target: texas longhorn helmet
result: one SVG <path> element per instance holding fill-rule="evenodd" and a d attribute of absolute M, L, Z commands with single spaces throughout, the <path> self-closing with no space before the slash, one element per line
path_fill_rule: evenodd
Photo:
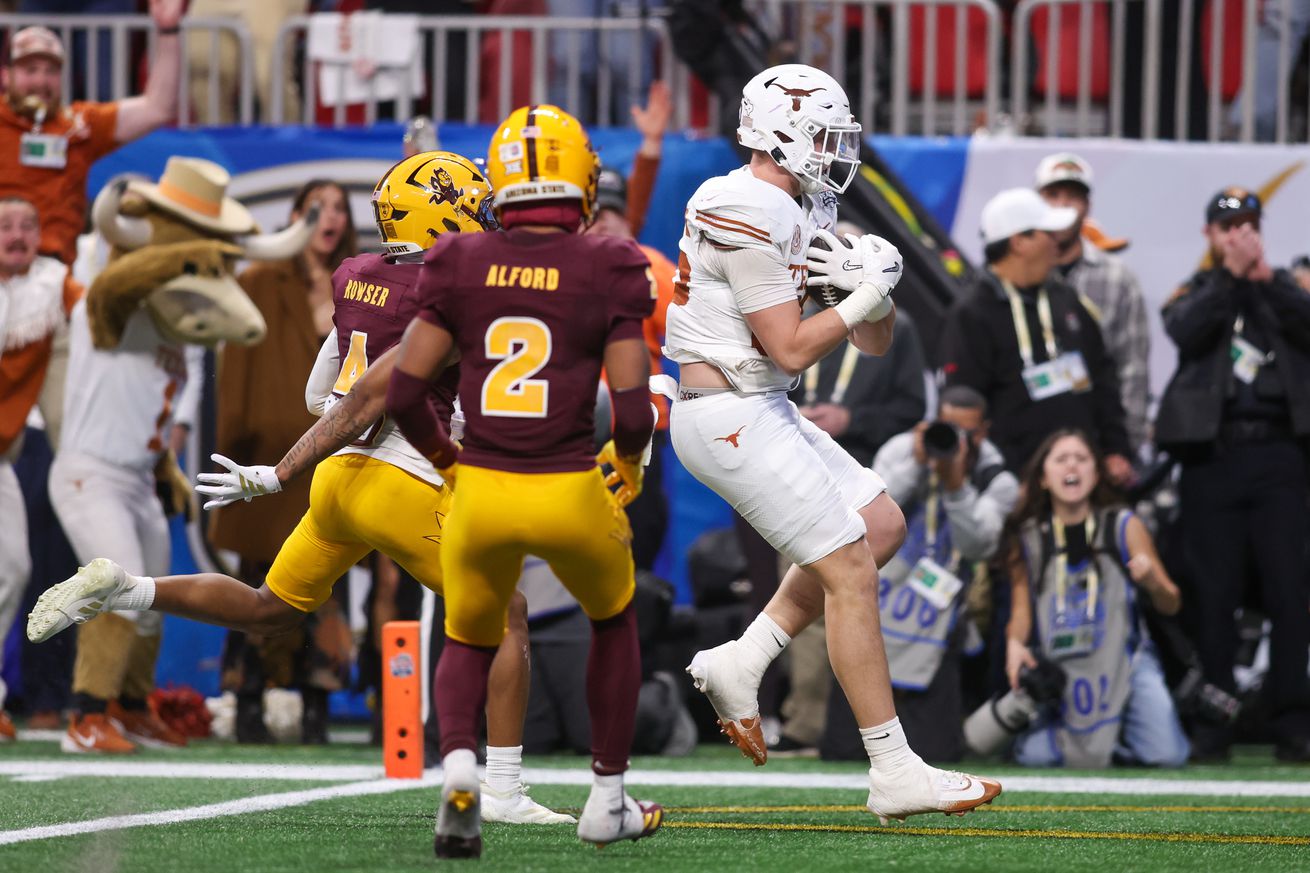
<path fill-rule="evenodd" d="M 386 254 L 401 255 L 424 252 L 442 233 L 473 233 L 499 229 L 492 208 L 492 188 L 483 171 L 467 158 L 449 151 L 435 151 L 416 154 L 396 163 L 376 185 L 372 197 L 372 205 Z"/>
<path fill-rule="evenodd" d="M 600 162 L 586 131 L 576 118 L 554 105 L 538 104 L 518 108 L 503 122 L 492 137 L 487 162 L 488 175 L 495 190 L 496 208 L 537 201 L 576 199 L 581 202 L 584 223 L 589 223 L 594 215 L 597 182 Z"/>

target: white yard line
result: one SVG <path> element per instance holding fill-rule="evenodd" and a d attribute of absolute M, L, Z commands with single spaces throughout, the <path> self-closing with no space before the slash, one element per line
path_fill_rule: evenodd
<path fill-rule="evenodd" d="M 21 777 L 37 776 L 66 777 L 74 776 L 349 782 L 380 779 L 384 773 L 378 765 L 286 765 L 115 760 L 77 758 L 36 760 L 0 760 L 0 776 Z M 1068 776 L 1010 775 L 999 777 L 1007 790 L 1014 792 L 1120 796 L 1133 795 L 1173 795 L 1207 797 L 1310 797 L 1310 781 L 1199 780 L 1153 776 Z M 724 771 L 688 770 L 632 770 L 626 780 L 633 785 L 702 787 L 830 789 L 868 789 L 867 777 L 863 771 L 842 773 L 775 773 L 745 769 Z M 526 768 L 523 781 L 533 785 L 590 785 L 591 775 L 581 760 L 577 769 Z M 431 770 L 423 782 L 440 782 L 439 770 Z M 413 787 L 416 783 L 399 779 L 396 784 Z"/>
<path fill-rule="evenodd" d="M 437 786 L 441 771 L 431 770 L 420 780 L 379 780 L 380 768 L 372 766 L 257 765 L 76 760 L 0 761 L 0 774 L 24 781 L 83 776 L 192 779 L 341 780 L 347 784 L 249 797 L 199 806 L 6 831 L 0 831 L 0 845 L 138 827 L 166 825 L 282 809 L 336 798 L 376 795 Z M 1086 794 L 1108 796 L 1167 794 L 1202 797 L 1310 797 L 1310 782 L 1288 782 L 1149 778 L 1010 776 L 1002 780 L 1011 792 Z M 740 771 L 637 771 L 628 773 L 628 784 L 650 786 L 828 789 L 862 790 L 868 787 L 865 774 L 805 774 Z M 588 785 L 592 779 L 589 770 L 528 768 L 524 773 L 526 783 L 538 785 Z"/>
<path fill-rule="evenodd" d="M 425 783 L 418 780 L 379 780 L 244 798 L 232 801 L 164 811 L 109 817 L 85 821 L 20 829 L 0 832 L 0 846 L 37 840 L 137 827 L 164 825 L 281 809 L 336 798 L 384 794 L 421 787 Z"/>

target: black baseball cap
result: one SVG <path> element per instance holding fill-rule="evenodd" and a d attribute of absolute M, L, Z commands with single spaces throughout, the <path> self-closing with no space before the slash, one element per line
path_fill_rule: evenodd
<path fill-rule="evenodd" d="M 1241 187 L 1229 187 L 1219 192 L 1211 198 L 1206 208 L 1206 222 L 1210 224 L 1229 221 L 1238 217 L 1252 216 L 1258 220 L 1262 214 L 1262 205 L 1259 196 Z"/>
<path fill-rule="evenodd" d="M 605 209 L 612 209 L 626 216 L 627 208 L 627 184 L 622 174 L 613 168 L 603 167 L 598 172 L 596 206 L 597 211 Z"/>

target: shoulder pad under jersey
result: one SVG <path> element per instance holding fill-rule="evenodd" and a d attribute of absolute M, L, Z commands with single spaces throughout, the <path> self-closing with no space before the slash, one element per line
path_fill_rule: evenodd
<path fill-rule="evenodd" d="M 697 191 L 688 203 L 685 219 L 688 225 L 718 245 L 736 248 L 772 249 L 784 256 L 793 246 L 793 239 L 804 222 L 804 215 L 799 205 L 780 188 L 756 178 L 745 170 L 707 180 Z"/>

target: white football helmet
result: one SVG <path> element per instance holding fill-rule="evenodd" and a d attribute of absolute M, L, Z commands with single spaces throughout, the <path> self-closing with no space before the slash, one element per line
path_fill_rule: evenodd
<path fill-rule="evenodd" d="M 847 95 L 835 79 L 821 70 L 803 64 L 784 64 L 765 69 L 744 86 L 737 139 L 745 147 L 766 153 L 800 182 L 803 192 L 812 194 L 825 190 L 841 193 L 849 186 L 859 165 L 861 125 L 851 115 Z"/>

